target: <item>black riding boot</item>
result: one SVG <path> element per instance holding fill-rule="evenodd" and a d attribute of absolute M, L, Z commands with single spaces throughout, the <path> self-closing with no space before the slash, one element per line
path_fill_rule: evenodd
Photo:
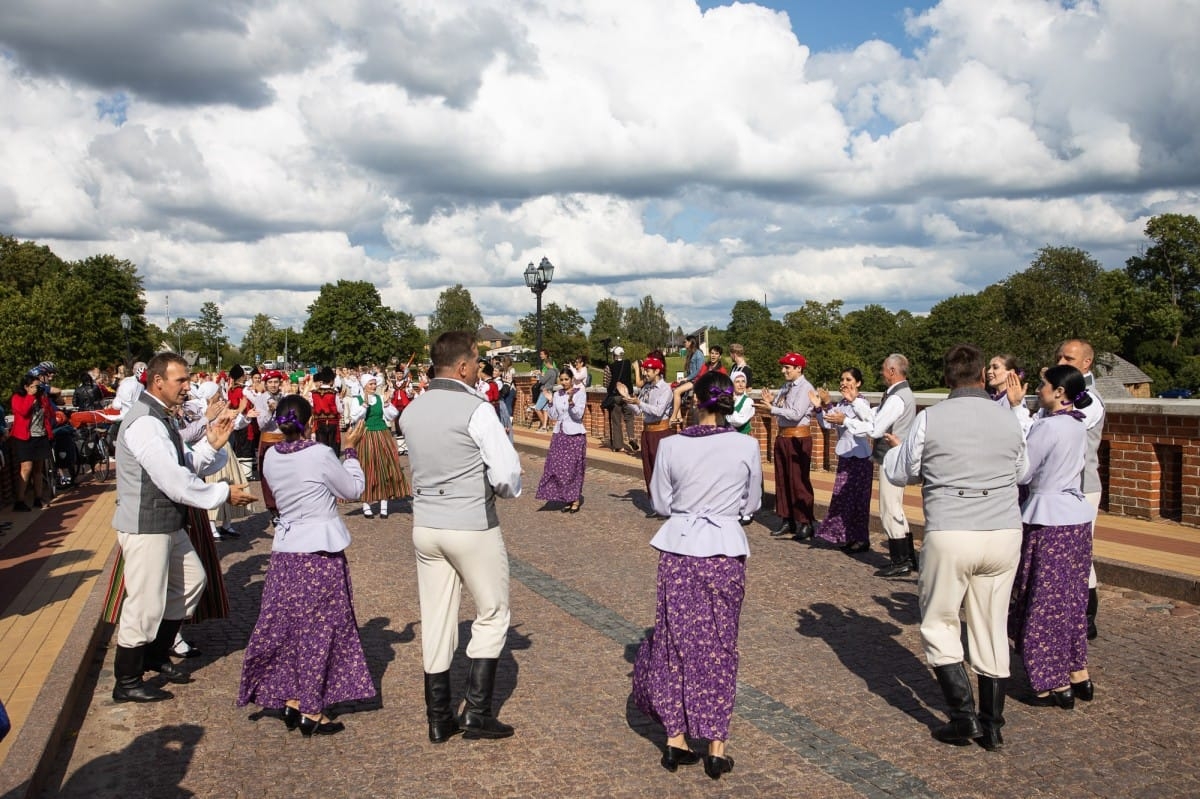
<path fill-rule="evenodd" d="M 932 736 L 939 741 L 961 746 L 970 744 L 972 740 L 983 736 L 983 731 L 976 713 L 970 680 L 964 664 L 960 662 L 933 668 L 949 709 L 949 722 L 933 729 Z"/>
<path fill-rule="evenodd" d="M 1090 588 L 1086 611 L 1087 623 L 1087 640 L 1094 640 L 1098 635 L 1098 630 L 1096 624 L 1096 618 L 1098 610 L 1098 594 L 1096 588 Z"/>
<path fill-rule="evenodd" d="M 899 539 L 887 538 L 890 564 L 877 571 L 875 576 L 886 577 L 895 577 L 906 576 L 912 572 L 912 567 L 908 551 L 907 539 Z"/>
<path fill-rule="evenodd" d="M 424 673 L 425 700 L 427 712 L 429 740 L 433 743 L 443 743 L 463 731 L 455 719 L 451 710 L 451 688 L 449 670 L 438 673 Z"/>
<path fill-rule="evenodd" d="M 980 675 L 978 679 L 979 705 L 978 718 L 984 734 L 976 740 L 984 749 L 991 751 L 1001 748 L 1004 743 L 1000 730 L 1004 723 L 1003 713 L 1005 701 L 1005 680 L 1001 678 L 993 678 Z"/>
<path fill-rule="evenodd" d="M 908 533 L 904 540 L 909 563 L 913 573 L 919 572 L 919 559 L 918 554 L 915 548 L 915 541 L 913 533 Z"/>
<path fill-rule="evenodd" d="M 112 695 L 115 702 L 154 702 L 174 698 L 171 693 L 145 683 L 142 678 L 144 645 L 134 647 L 117 647 L 114 657 L 114 672 L 116 680 Z"/>
<path fill-rule="evenodd" d="M 186 684 L 191 682 L 189 675 L 174 664 L 169 658 L 169 654 L 183 621 L 162 619 L 154 640 L 145 646 L 143 667 L 147 671 L 154 671 L 160 673 L 170 682 L 178 684 Z"/>
<path fill-rule="evenodd" d="M 492 713 L 492 703 L 498 659 L 473 659 L 470 664 L 465 707 L 459 722 L 464 731 L 464 737 L 468 739 L 491 738 L 505 738 L 513 735 L 513 727 L 504 724 L 495 719 Z"/>

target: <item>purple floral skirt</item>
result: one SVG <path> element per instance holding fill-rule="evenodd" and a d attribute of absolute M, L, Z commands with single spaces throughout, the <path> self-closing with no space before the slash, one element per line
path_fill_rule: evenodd
<path fill-rule="evenodd" d="M 839 458 L 831 500 L 825 519 L 818 525 L 817 536 L 835 544 L 863 542 L 869 541 L 870 507 L 873 479 L 873 461 L 869 458 Z"/>
<path fill-rule="evenodd" d="M 1091 523 L 1058 526 L 1024 525 L 1021 557 L 1011 595 L 1009 619 L 1009 634 L 1023 659 L 1031 687 L 1038 692 L 1061 688 L 1069 683 L 1069 672 L 1087 668 L 1086 610 L 1088 597 L 1088 579 L 1092 553 Z"/>
<path fill-rule="evenodd" d="M 536 492 L 536 499 L 553 502 L 573 502 L 581 498 L 586 466 L 587 434 L 568 435 L 557 432 L 552 436 L 545 463 L 544 471 Z"/>
<path fill-rule="evenodd" d="M 272 552 L 266 578 L 259 617 L 246 650 L 237 705 L 252 703 L 268 708 L 282 708 L 287 700 L 298 699 L 301 713 L 317 714 L 335 703 L 374 697 L 376 693 L 361 643 L 352 604 L 352 594 L 348 565 L 344 554 Z"/>
<path fill-rule="evenodd" d="M 739 655 L 737 644 L 740 612 L 745 589 L 745 559 L 720 556 L 701 558 L 662 552 L 659 559 L 655 629 L 642 643 L 634 666 L 632 695 L 639 710 L 662 723 L 669 737 L 685 733 L 693 738 L 727 741 L 735 697 Z"/>

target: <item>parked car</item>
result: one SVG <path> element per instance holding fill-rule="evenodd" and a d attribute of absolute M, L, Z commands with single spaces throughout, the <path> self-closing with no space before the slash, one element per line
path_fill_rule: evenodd
<path fill-rule="evenodd" d="M 1174 388 L 1161 392 L 1158 396 L 1159 398 L 1176 399 L 1187 399 L 1192 397 L 1192 391 L 1184 388 Z"/>

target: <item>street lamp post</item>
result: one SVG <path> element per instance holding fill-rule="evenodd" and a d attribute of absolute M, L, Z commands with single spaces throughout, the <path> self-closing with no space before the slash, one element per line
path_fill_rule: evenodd
<path fill-rule="evenodd" d="M 336 330 L 331 330 L 331 340 L 333 344 L 334 354 L 334 367 L 339 366 L 339 362 L 337 348 L 337 341 L 338 335 Z"/>
<path fill-rule="evenodd" d="M 284 369 L 290 369 L 289 346 L 288 346 L 290 326 L 285 328 L 285 342 L 284 365 Z M 268 319 L 276 323 L 281 323 L 281 321 L 278 317 L 272 316 Z"/>
<path fill-rule="evenodd" d="M 131 368 L 131 351 L 129 341 L 129 333 L 131 325 L 131 317 L 126 313 L 122 313 L 119 318 L 121 326 L 123 331 L 125 344 L 125 365 L 127 373 Z"/>
<path fill-rule="evenodd" d="M 537 299 L 536 310 L 536 346 L 538 353 L 539 367 L 541 363 L 540 353 L 542 349 L 542 294 L 552 280 L 555 267 L 544 255 L 537 267 L 531 261 L 523 273 L 526 286 L 534 293 Z"/>

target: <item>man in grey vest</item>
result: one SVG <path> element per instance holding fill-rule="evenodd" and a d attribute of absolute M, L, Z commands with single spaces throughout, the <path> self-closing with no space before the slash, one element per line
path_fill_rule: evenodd
<path fill-rule="evenodd" d="M 520 460 L 490 403 L 473 391 L 479 369 L 475 337 L 467 332 L 446 332 L 430 348 L 434 375 L 427 390 L 409 405 L 399 420 L 408 445 L 413 481 L 413 541 L 416 555 L 429 741 L 440 744 L 461 731 L 466 738 L 504 738 L 513 734 L 513 728 L 495 719 L 492 704 L 498 661 L 509 627 L 509 564 L 495 505 L 495 497 L 519 497 L 521 490 Z M 451 711 L 450 665 L 458 640 L 458 612 L 463 584 L 473 597 L 477 612 L 467 650 L 470 664 L 464 713 L 456 720 Z"/>
<path fill-rule="evenodd" d="M 944 374 L 950 397 L 918 414 L 903 443 L 891 433 L 883 467 L 887 479 L 898 485 L 923 481 L 922 492 L 926 523 L 922 566 L 918 582 L 923 647 L 950 709 L 950 722 L 931 731 L 935 740 L 965 746 L 975 739 L 986 749 L 1000 747 L 1006 680 L 1010 674 L 1007 620 L 1010 594 L 1020 556 L 1022 529 L 1017 483 L 1026 468 L 1024 435 L 1016 416 L 995 403 L 985 391 L 983 352 L 973 345 L 961 344 L 951 348 L 944 358 Z M 964 601 L 971 665 L 978 676 L 980 702 L 978 715 L 964 661 L 959 614 Z"/>
<path fill-rule="evenodd" d="M 835 424 L 845 424 L 848 431 L 855 435 L 867 435 L 874 439 L 873 460 L 880 465 L 890 447 L 884 435 L 891 433 L 901 440 L 905 438 L 916 415 L 915 399 L 907 380 L 908 360 L 903 354 L 893 353 L 882 362 L 880 375 L 887 387 L 872 420 L 845 419 L 842 413 L 825 413 L 826 420 Z M 880 521 L 888 540 L 890 564 L 877 572 L 876 577 L 902 577 L 918 570 L 918 562 L 913 535 L 910 530 L 903 507 L 904 487 L 891 484 L 880 469 L 878 484 Z M 848 552 L 856 551 L 847 547 Z"/>
<path fill-rule="evenodd" d="M 146 387 L 125 414 L 116 442 L 117 502 L 113 523 L 124 558 L 125 599 L 121 611 L 114 665 L 116 681 L 112 696 L 115 701 L 153 702 L 172 698 L 170 693 L 142 681 L 145 670 L 157 671 L 173 683 L 187 683 L 191 679 L 171 662 L 168 655 L 182 621 L 193 614 L 205 585 L 205 572 L 185 530 L 187 506 L 212 509 L 227 501 L 244 506 L 257 499 L 241 487 L 221 482 L 207 483 L 201 477 L 220 470 L 226 461 L 222 450 L 232 430 L 232 417 L 225 415 L 210 423 L 206 435 L 190 451 L 185 449 L 177 427 L 175 412 L 187 398 L 190 385 L 188 364 L 178 355 L 164 352 L 151 359 L 146 369 Z"/>

